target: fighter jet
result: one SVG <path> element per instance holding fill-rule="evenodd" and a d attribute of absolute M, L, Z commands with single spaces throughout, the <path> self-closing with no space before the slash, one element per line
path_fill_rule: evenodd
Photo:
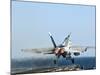
<path fill-rule="evenodd" d="M 82 53 L 86 52 L 88 50 L 86 49 L 92 48 L 96 48 L 92 46 L 73 46 L 71 40 L 70 39 L 71 33 L 67 36 L 61 44 L 57 46 L 55 42 L 51 33 L 49 31 L 49 35 L 53 45 L 53 48 L 42 48 L 38 49 L 40 48 L 30 49 L 22 49 L 20 50 L 24 51 L 28 52 L 27 51 L 29 52 L 36 53 L 49 54 L 54 54 L 56 57 L 55 61 L 54 59 L 54 64 L 56 64 L 58 59 L 61 57 L 59 56 L 61 56 L 67 60 L 71 60 L 71 61 L 74 65 L 74 58 L 72 58 L 72 55 L 77 56 L 78 56 Z"/>

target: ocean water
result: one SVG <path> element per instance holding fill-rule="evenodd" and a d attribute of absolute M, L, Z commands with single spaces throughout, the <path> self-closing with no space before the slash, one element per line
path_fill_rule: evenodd
<path fill-rule="evenodd" d="M 73 64 L 70 60 L 65 60 L 64 58 L 60 58 L 57 63 L 58 64 L 54 64 L 53 59 L 54 58 L 48 58 L 44 59 L 38 58 L 39 59 L 32 58 L 28 58 L 30 59 L 23 59 L 19 60 L 13 59 L 11 61 L 11 70 L 12 72 L 16 70 L 24 70 L 35 69 L 33 70 L 38 69 L 46 68 L 59 67 L 71 65 Z M 78 65 L 80 65 L 81 69 L 87 70 L 91 69 L 95 69 L 96 67 L 96 58 L 94 57 L 79 57 L 81 58 L 77 57 L 79 58 L 74 58 L 75 60 L 74 64 Z"/>

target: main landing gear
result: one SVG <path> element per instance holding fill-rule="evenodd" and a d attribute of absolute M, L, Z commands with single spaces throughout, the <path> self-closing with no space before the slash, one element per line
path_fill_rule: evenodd
<path fill-rule="evenodd" d="M 72 63 L 74 64 L 75 60 L 74 62 L 74 58 L 71 58 Z"/>
<path fill-rule="evenodd" d="M 65 60 L 71 60 L 71 61 L 73 65 L 75 61 L 74 58 L 73 58 L 70 56 L 65 58 L 67 59 Z"/>
<path fill-rule="evenodd" d="M 71 60 L 72 64 L 76 63 L 75 62 L 74 58 L 70 58 L 72 57 L 68 58 L 67 56 L 66 60 Z M 57 60 L 54 60 L 54 64 L 57 64 Z"/>
<path fill-rule="evenodd" d="M 56 62 L 58 61 L 54 60 L 54 64 L 58 63 Z"/>
<path fill-rule="evenodd" d="M 60 55 L 61 54 L 57 55 L 56 54 L 56 59 L 54 60 L 54 64 L 57 64 L 57 62 L 60 56 L 62 55 L 64 59 L 65 58 L 67 60 L 71 60 L 72 64 L 76 63 L 75 62 L 74 58 L 71 57 L 71 53 L 67 54 L 65 51 L 64 53 Z"/>

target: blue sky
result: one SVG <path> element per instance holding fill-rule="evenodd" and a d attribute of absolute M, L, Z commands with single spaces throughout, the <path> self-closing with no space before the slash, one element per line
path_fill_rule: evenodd
<path fill-rule="evenodd" d="M 48 32 L 51 32 L 55 40 L 56 44 L 60 44 L 64 39 L 70 32 L 72 33 L 71 36 L 71 40 L 73 44 L 78 45 L 87 46 L 87 45 L 91 46 L 95 46 L 95 6 L 88 6 L 76 5 L 58 4 L 45 3 L 27 2 L 23 2 L 13 1 L 12 4 L 12 58 L 18 58 L 30 56 L 36 56 L 31 53 L 27 53 L 21 52 L 21 49 L 30 48 L 42 48 L 53 47 L 53 46 L 50 39 L 48 35 Z M 93 50 L 91 50 L 81 55 L 82 56 L 93 56 L 95 55 L 95 51 Z"/>

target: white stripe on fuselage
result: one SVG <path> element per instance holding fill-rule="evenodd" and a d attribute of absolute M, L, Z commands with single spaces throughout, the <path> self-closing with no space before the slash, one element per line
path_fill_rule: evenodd
<path fill-rule="evenodd" d="M 71 47 L 62 47 L 65 49 L 63 50 L 69 53 L 80 52 L 80 51 L 72 49 L 69 48 Z"/>

